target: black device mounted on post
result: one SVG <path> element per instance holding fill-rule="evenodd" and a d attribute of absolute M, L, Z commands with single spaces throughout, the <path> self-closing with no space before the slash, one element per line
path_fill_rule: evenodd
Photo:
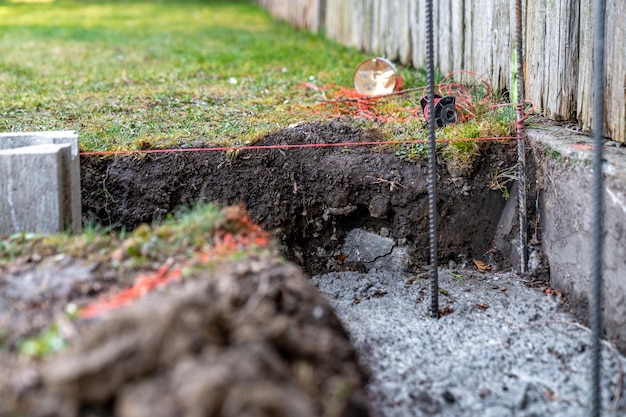
<path fill-rule="evenodd" d="M 435 126 L 440 128 L 457 121 L 457 117 L 455 103 L 455 97 L 451 96 L 442 97 L 438 95 L 435 95 L 434 108 Z M 423 97 L 420 102 L 422 107 L 425 119 L 428 121 L 428 101 L 427 97 Z"/>

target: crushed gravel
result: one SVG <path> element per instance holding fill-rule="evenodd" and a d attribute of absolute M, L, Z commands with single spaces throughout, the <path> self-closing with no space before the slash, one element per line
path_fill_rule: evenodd
<path fill-rule="evenodd" d="M 312 277 L 314 284 L 327 296 L 358 350 L 362 364 L 372 373 L 368 391 L 375 415 L 394 417 L 409 416 L 476 417 L 535 417 L 552 416 L 575 417 L 588 415 L 590 368 L 590 332 L 569 314 L 567 303 L 560 295 L 532 287 L 515 273 L 485 273 L 474 270 L 443 270 L 439 271 L 440 309 L 444 314 L 438 321 L 429 317 L 430 302 L 428 274 L 410 275 L 373 270 L 365 274 L 353 272 L 338 272 Z M 626 395 L 622 381 L 625 360 L 610 344 L 604 343 L 602 355 L 602 382 L 603 416 L 626 416 Z"/>

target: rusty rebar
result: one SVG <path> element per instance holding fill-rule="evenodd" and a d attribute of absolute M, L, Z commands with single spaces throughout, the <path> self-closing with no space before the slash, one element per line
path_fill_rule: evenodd
<path fill-rule="evenodd" d="M 519 242 L 520 270 L 523 273 L 527 271 L 527 260 L 528 256 L 527 241 L 527 197 L 526 174 L 525 145 L 526 135 L 524 119 L 524 72 L 523 37 L 522 14 L 522 0 L 516 0 L 516 31 L 517 91 L 517 121 L 516 128 L 517 130 L 518 176 Z"/>
<path fill-rule="evenodd" d="M 602 234 L 603 230 L 603 180 L 602 165 L 604 141 L 603 129 L 604 125 L 604 57 L 605 5 L 605 0 L 595 0 L 594 5 L 594 18 L 593 93 L 593 119 L 594 153 L 592 189 L 593 208 L 592 215 L 591 290 L 590 321 L 592 331 L 591 350 L 591 389 L 590 416 L 597 417 L 601 416 L 601 348 L 602 316 L 601 311 L 603 278 L 602 274 L 603 252 Z"/>
<path fill-rule="evenodd" d="M 428 180 L 429 202 L 429 227 L 430 249 L 430 285 L 431 307 L 431 316 L 434 318 L 439 318 L 438 283 L 437 237 L 437 207 L 436 203 L 437 195 L 436 173 L 437 167 L 435 127 L 435 121 L 434 62 L 434 54 L 433 50 L 434 46 L 433 23 L 433 0 L 426 0 L 426 66 L 428 91 L 427 95 L 428 101 L 428 112 L 427 122 L 428 126 L 429 172 Z"/>

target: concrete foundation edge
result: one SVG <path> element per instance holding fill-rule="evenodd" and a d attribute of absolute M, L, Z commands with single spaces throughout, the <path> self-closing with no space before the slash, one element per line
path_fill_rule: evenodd
<path fill-rule="evenodd" d="M 528 132 L 529 142 L 536 167 L 538 198 L 536 202 L 539 218 L 541 247 L 550 269 L 550 285 L 565 295 L 572 311 L 586 324 L 589 316 L 589 302 L 591 286 L 592 246 L 591 214 L 593 200 L 591 191 L 593 147 L 591 139 L 581 135 L 564 134 L 562 129 L 554 127 L 543 129 L 532 129 Z M 616 344 L 622 352 L 626 351 L 626 178 L 626 149 L 608 145 L 605 149 L 604 178 L 604 201 L 603 308 L 604 337 Z"/>

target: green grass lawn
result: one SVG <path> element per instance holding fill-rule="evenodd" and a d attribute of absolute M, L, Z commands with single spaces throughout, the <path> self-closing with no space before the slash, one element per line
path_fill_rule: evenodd
<path fill-rule="evenodd" d="M 82 151 L 218 144 L 248 144 L 264 134 L 295 122 L 310 121 L 331 117 L 330 111 L 316 104 L 316 91 L 301 87 L 302 82 L 351 87 L 353 70 L 367 55 L 273 20 L 264 10 L 244 0 L 84 1 L 0 1 L 0 131 L 78 130 Z M 400 72 L 409 88 L 419 82 L 415 70 L 401 68 Z M 392 135 L 401 127 L 389 126 L 386 131 Z"/>

